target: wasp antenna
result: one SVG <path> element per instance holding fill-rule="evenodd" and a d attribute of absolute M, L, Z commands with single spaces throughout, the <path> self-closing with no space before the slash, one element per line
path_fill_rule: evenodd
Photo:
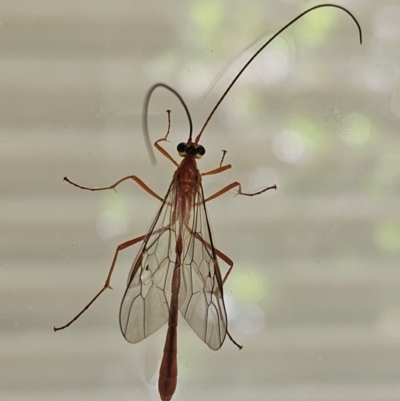
<path fill-rule="evenodd" d="M 362 44 L 362 32 L 361 27 L 354 15 L 349 11 L 345 8 L 341 6 L 333 4 L 321 4 L 313 7 L 301 13 L 282 28 L 263 44 L 256 52 L 247 62 L 238 73 L 227 88 L 221 97 L 212 110 L 201 129 L 195 140 L 195 143 L 198 143 L 200 139 L 203 132 L 217 109 L 238 79 L 251 63 L 274 39 L 288 28 L 298 20 L 307 14 L 317 9 L 326 7 L 330 7 L 339 9 L 347 13 L 353 20 L 356 25 L 359 32 L 359 36 L 360 44 Z"/>
<path fill-rule="evenodd" d="M 250 49 L 265 36 L 268 34 L 264 33 L 255 40 L 243 49 L 226 64 L 213 79 L 199 99 L 196 103 L 196 108 L 198 108 L 203 102 L 211 92 L 216 85 L 233 64 Z"/>
<path fill-rule="evenodd" d="M 143 108 L 143 114 L 142 125 L 143 133 L 147 149 L 153 165 L 156 165 L 156 160 L 152 145 L 150 139 L 148 128 L 148 111 L 150 99 L 155 89 L 161 87 L 166 89 L 174 94 L 178 99 L 181 103 L 186 112 L 188 118 L 189 126 L 189 141 L 193 140 L 192 139 L 193 125 L 191 116 L 188 108 L 183 99 L 177 91 L 168 85 L 163 83 L 156 83 L 149 89 L 145 97 Z"/>

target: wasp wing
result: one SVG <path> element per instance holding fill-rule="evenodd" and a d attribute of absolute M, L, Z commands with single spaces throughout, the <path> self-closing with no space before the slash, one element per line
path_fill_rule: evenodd
<path fill-rule="evenodd" d="M 132 343 L 139 342 L 156 331 L 168 321 L 171 295 L 171 279 L 174 267 L 176 235 L 174 230 L 175 225 L 172 221 L 172 207 L 174 203 L 175 185 L 173 180 L 161 207 L 154 220 L 129 273 L 127 287 L 120 308 L 120 328 L 126 340 Z"/>
<path fill-rule="evenodd" d="M 155 332 L 168 321 L 171 298 L 172 275 L 175 267 L 177 235 L 182 234 L 181 276 L 179 294 L 179 308 L 186 321 L 199 337 L 212 349 L 219 349 L 224 341 L 227 330 L 227 318 L 223 300 L 222 281 L 213 243 L 211 231 L 205 207 L 201 183 L 197 184 L 186 226 L 178 227 L 185 219 L 180 216 L 181 211 L 177 206 L 177 194 L 176 181 L 173 180 L 163 203 L 152 224 L 148 234 L 132 266 L 128 279 L 128 285 L 120 307 L 120 328 L 127 341 L 137 343 Z"/>
<path fill-rule="evenodd" d="M 193 210 L 188 226 L 186 227 L 188 235 L 185 236 L 185 252 L 183 256 L 183 261 L 180 297 L 180 310 L 185 319 L 194 331 L 211 349 L 216 350 L 222 346 L 227 332 L 227 317 L 223 297 L 222 279 L 214 246 L 211 229 L 206 210 L 202 186 L 200 184 L 194 200 Z"/>

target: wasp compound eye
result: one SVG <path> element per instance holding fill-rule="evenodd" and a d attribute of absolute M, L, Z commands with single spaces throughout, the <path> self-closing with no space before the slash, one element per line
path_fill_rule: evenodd
<path fill-rule="evenodd" d="M 177 150 L 180 156 L 185 156 L 187 151 L 187 147 L 185 143 L 181 142 L 183 143 L 179 143 L 177 147 Z"/>
<path fill-rule="evenodd" d="M 205 148 L 203 146 L 199 145 L 197 148 L 197 153 L 199 156 L 203 156 L 205 153 Z"/>

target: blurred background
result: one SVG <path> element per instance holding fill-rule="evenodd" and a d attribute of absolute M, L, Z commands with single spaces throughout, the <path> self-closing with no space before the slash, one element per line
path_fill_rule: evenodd
<path fill-rule="evenodd" d="M 398 1 L 336 0 L 355 14 L 363 29 L 364 43 L 360 47 L 356 25 L 345 12 L 328 7 L 311 13 L 282 34 L 252 63 L 222 104 L 201 139 L 207 153 L 198 165 L 202 172 L 217 167 L 224 149 L 232 169 L 222 174 L 204 178 L 204 192 L 209 195 L 237 179 L 250 192 L 276 183 L 278 191 L 252 198 L 234 197 L 235 190 L 207 205 L 217 247 L 236 262 L 225 288 L 231 335 L 245 347 L 240 352 L 228 339 L 218 352 L 211 351 L 180 318 L 178 339 L 179 378 L 174 400 L 379 401 L 400 400 L 400 123 L 400 5 Z M 138 345 L 127 344 L 119 331 L 118 314 L 128 273 L 139 246 L 122 252 L 111 283 L 112 287 L 71 327 L 55 334 L 52 328 L 70 321 L 103 285 L 117 245 L 146 232 L 160 204 L 133 183 L 125 182 L 115 191 L 89 193 L 62 182 L 64 175 L 85 186 L 106 186 L 131 173 L 139 176 L 160 195 L 165 194 L 175 168 L 157 153 L 158 166 L 152 166 L 144 143 L 141 126 L 142 103 L 148 87 L 159 81 L 173 85 L 189 104 L 197 133 L 209 112 L 241 66 L 265 40 L 293 18 L 318 2 L 297 0 L 206 0 L 36 1 L 2 2 L 0 10 L 0 300 L 0 391 L 2 400 L 158 400 L 156 385 L 166 327 Z M 149 117 L 152 141 L 164 135 L 167 124 L 165 109 L 172 109 L 171 154 L 188 135 L 188 122 L 177 100 L 162 89 L 153 96 Z M 207 93 L 215 77 L 220 78 Z"/>

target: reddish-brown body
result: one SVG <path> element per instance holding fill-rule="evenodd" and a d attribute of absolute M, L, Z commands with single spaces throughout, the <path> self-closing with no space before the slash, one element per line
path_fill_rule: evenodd
<path fill-rule="evenodd" d="M 176 192 L 175 203 L 172 205 L 173 209 L 173 216 L 178 225 L 178 234 L 176 246 L 176 257 L 171 286 L 171 301 L 169 313 L 168 328 L 159 375 L 158 388 L 162 401 L 170 401 L 176 389 L 178 372 L 177 361 L 177 336 L 179 293 L 182 263 L 182 251 L 183 245 L 182 234 L 189 221 L 191 208 L 193 207 L 194 197 L 201 184 L 201 176 L 196 163 L 195 157 L 190 155 L 186 155 L 176 171 L 174 177 Z"/>
<path fill-rule="evenodd" d="M 201 175 L 198 169 L 195 157 L 187 154 L 182 161 L 174 174 L 173 180 L 175 181 L 176 195 L 176 206 L 174 208 L 173 215 L 179 219 L 188 219 L 184 222 L 186 223 L 190 216 L 190 211 L 193 206 L 193 199 L 201 184 Z"/>

